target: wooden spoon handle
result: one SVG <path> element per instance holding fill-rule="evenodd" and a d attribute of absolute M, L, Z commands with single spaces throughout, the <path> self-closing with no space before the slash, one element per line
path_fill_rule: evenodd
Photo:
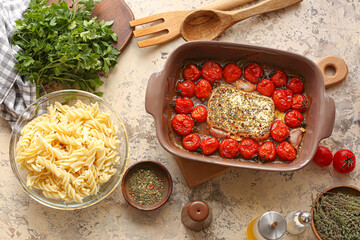
<path fill-rule="evenodd" d="M 318 61 L 317 64 L 321 71 L 322 72 L 326 88 L 330 87 L 345 80 L 348 73 L 348 69 L 347 65 L 343 59 L 339 57 L 335 56 L 327 56 Z M 333 76 L 330 76 L 326 74 L 326 70 L 329 66 L 330 67 L 334 68 L 335 72 Z"/>
<path fill-rule="evenodd" d="M 247 3 L 254 1 L 255 0 L 221 0 L 207 6 L 199 8 L 199 9 L 214 10 L 228 10 Z"/>
<path fill-rule="evenodd" d="M 232 15 L 233 19 L 233 23 L 240 21 L 253 16 L 277 10 L 293 5 L 293 4 L 301 2 L 303 0 L 265 0 L 251 6 L 247 8 L 239 10 L 240 11 L 234 11 Z"/>

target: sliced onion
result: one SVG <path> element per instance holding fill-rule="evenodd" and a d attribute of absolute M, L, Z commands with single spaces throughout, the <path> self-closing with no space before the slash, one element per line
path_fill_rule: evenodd
<path fill-rule="evenodd" d="M 299 128 L 295 129 L 292 129 L 290 132 L 290 137 L 289 141 L 292 146 L 297 150 L 302 140 L 303 136 L 303 134 L 306 130 L 303 128 Z"/>
<path fill-rule="evenodd" d="M 248 92 L 252 92 L 256 90 L 256 86 L 253 84 L 247 81 L 241 80 L 237 80 L 235 83 L 235 87 L 240 90 L 242 90 Z"/>

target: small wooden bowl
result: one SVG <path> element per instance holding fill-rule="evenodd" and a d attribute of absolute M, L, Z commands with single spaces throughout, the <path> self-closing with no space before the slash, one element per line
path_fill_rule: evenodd
<path fill-rule="evenodd" d="M 172 192 L 173 183 L 172 178 L 168 170 L 161 164 L 157 162 L 148 160 L 144 161 L 138 162 L 129 167 L 124 174 L 121 185 L 122 189 L 122 193 L 126 201 L 133 207 L 140 210 L 147 211 L 155 210 L 165 204 L 165 203 L 169 198 Z M 157 176 L 161 179 L 164 184 L 164 188 L 163 197 L 157 202 L 153 204 L 149 205 L 144 205 L 137 202 L 131 198 L 129 191 L 129 180 L 131 177 L 138 169 L 149 169 L 155 172 Z"/>
<path fill-rule="evenodd" d="M 360 189 L 354 186 L 348 185 L 337 185 L 326 189 L 318 195 L 315 201 L 314 200 L 314 205 L 316 205 L 321 196 L 322 196 L 327 193 L 331 192 L 332 193 L 339 193 L 339 192 L 347 195 L 356 196 L 360 196 Z M 316 227 L 315 228 L 314 217 L 311 223 L 311 227 L 313 231 L 314 234 L 318 240 L 323 240 L 318 233 Z M 312 216 L 314 215 L 314 211 L 312 206 L 311 211 Z"/>

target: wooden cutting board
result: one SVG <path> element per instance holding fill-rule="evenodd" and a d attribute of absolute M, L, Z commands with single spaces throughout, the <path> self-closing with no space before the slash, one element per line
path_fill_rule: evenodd
<path fill-rule="evenodd" d="M 103 0 L 96 4 L 92 16 L 97 16 L 97 20 L 103 20 L 107 21 L 114 20 L 114 24 L 111 27 L 118 36 L 118 41 L 112 45 L 121 51 L 124 49 L 132 37 L 132 33 L 133 29 L 129 26 L 129 21 L 134 20 L 134 16 L 131 10 L 126 3 L 122 0 Z M 58 0 L 49 0 L 48 5 L 54 2 L 57 4 Z M 64 0 L 69 4 L 67 5 L 72 5 L 72 0 Z"/>
<path fill-rule="evenodd" d="M 175 157 L 175 158 L 180 169 L 188 186 L 188 187 L 192 188 L 199 185 L 224 173 L 232 169 L 231 167 L 227 167 L 214 164 L 210 164 L 191 160 Z"/>

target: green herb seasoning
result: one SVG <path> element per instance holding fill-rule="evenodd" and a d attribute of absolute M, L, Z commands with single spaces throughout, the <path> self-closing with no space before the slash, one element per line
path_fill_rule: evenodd
<path fill-rule="evenodd" d="M 314 221 L 317 231 L 322 239 L 343 240 L 360 240 L 360 196 L 353 196 L 345 195 L 341 193 L 328 193 L 320 198 L 318 202 L 313 206 L 314 212 Z"/>
<path fill-rule="evenodd" d="M 140 204 L 146 205 L 150 205 L 154 204 L 160 200 L 163 196 L 164 190 L 164 183 L 157 175 L 153 170 L 149 169 L 137 169 L 132 175 L 129 180 L 129 194 L 133 200 Z"/>

